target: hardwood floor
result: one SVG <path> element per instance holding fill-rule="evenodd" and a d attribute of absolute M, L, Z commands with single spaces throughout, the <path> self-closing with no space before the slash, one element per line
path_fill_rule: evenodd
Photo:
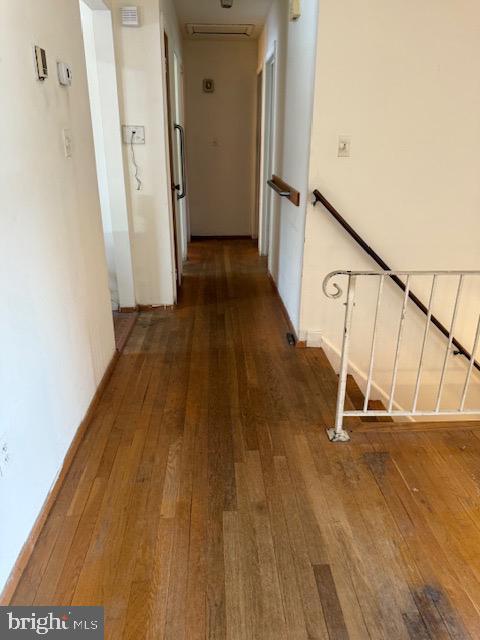
<path fill-rule="evenodd" d="M 229 640 L 360 639 L 480 639 L 480 440 L 476 431 L 406 432 L 355 432 L 351 443 L 332 445 L 326 438 L 325 427 L 332 424 L 337 380 L 320 349 L 293 349 L 284 338 L 288 328 L 277 299 L 253 244 L 246 240 L 194 242 L 178 309 L 141 313 L 13 599 L 13 604 L 104 604 L 108 639 Z"/>
<path fill-rule="evenodd" d="M 121 352 L 126 344 L 129 336 L 135 324 L 138 314 L 136 311 L 128 312 L 113 311 L 113 317 L 115 340 L 117 350 Z"/>

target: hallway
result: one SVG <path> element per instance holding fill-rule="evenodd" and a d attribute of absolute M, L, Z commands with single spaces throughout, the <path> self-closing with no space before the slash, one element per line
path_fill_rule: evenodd
<path fill-rule="evenodd" d="M 295 349 L 286 343 L 287 323 L 256 246 L 249 240 L 207 240 L 191 244 L 178 308 L 140 314 L 15 594 L 12 604 L 104 604 L 108 639 L 217 640 L 368 639 L 480 638 L 480 563 L 478 431 L 420 433 L 356 433 L 349 445 L 331 445 L 324 430 L 333 423 L 337 379 L 320 349 Z"/>

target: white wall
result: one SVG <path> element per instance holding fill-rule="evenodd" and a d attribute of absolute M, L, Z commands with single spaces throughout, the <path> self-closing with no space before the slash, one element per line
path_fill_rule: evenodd
<path fill-rule="evenodd" d="M 191 229 L 193 235 L 205 236 L 232 235 L 252 235 L 251 223 L 254 206 L 255 188 L 256 78 L 257 54 L 257 43 L 237 41 L 190 41 L 185 42 L 187 154 L 189 182 Z M 212 78 L 215 83 L 215 93 L 204 93 L 203 88 L 204 78 Z"/>
<path fill-rule="evenodd" d="M 120 112 L 122 124 L 143 125 L 146 129 L 146 144 L 134 146 L 143 185 L 141 191 L 136 191 L 136 184 L 128 146 L 124 144 L 124 161 L 127 173 L 127 191 L 132 218 L 132 230 L 136 299 L 141 304 L 173 304 L 175 296 L 173 238 L 169 165 L 166 114 L 164 106 L 165 92 L 163 44 L 163 25 L 167 29 L 169 36 L 180 41 L 174 9 L 167 0 L 159 5 L 158 0 L 144 0 L 135 4 L 140 7 L 141 28 L 122 27 L 120 9 L 126 3 L 121 0 L 111 0 L 119 83 Z"/>
<path fill-rule="evenodd" d="M 302 4 L 302 16 L 296 21 L 288 21 L 288 2 L 277 0 L 272 6 L 261 43 L 261 61 L 268 59 L 275 45 L 277 52 L 277 153 L 276 158 L 277 174 L 301 193 L 301 203 L 299 209 L 287 200 L 275 197 L 275 209 L 272 222 L 272 244 L 269 257 L 269 266 L 294 327 L 298 334 L 300 323 L 300 300 L 306 208 L 308 192 L 309 151 L 313 105 L 318 3 L 314 0 Z"/>
<path fill-rule="evenodd" d="M 111 295 L 113 308 L 131 308 L 136 305 L 131 244 L 129 215 L 125 187 L 115 59 L 111 13 L 107 8 L 92 10 L 82 1 L 80 5 L 85 49 L 98 177 L 100 198 Z"/>
<path fill-rule="evenodd" d="M 101 222 L 78 0 L 43 0 L 18 3 L 2 3 L 2 19 L 0 23 L 0 71 L 3 85 L 0 105 L 2 150 L 2 168 L 0 174 L 0 288 L 3 302 L 0 323 L 2 354 L 0 361 L 0 440 L 7 443 L 10 459 L 0 483 L 0 591 L 7 578 L 62 464 L 66 452 L 115 350 Z M 47 49 L 50 78 L 43 83 L 35 80 L 32 47 L 36 42 Z M 71 89 L 60 88 L 56 79 L 56 59 L 70 62 L 75 73 Z M 62 128 L 70 128 L 73 140 L 73 158 L 65 159 L 62 138 Z"/>
<path fill-rule="evenodd" d="M 480 8 L 473 2 L 439 3 L 435 1 L 388 3 L 378 0 L 360 5 L 353 0 L 341 3 L 325 0 L 321 1 L 310 175 L 310 189 L 318 187 L 376 251 L 395 269 L 478 269 L 480 265 L 480 181 L 480 83 L 473 69 L 480 52 Z M 342 328 L 343 305 L 325 299 L 320 289 L 324 275 L 334 269 L 376 268 L 320 206 L 308 208 L 302 302 L 301 331 L 314 334 L 339 348 Z M 457 331 L 458 337 L 471 346 L 480 297 L 479 289 L 471 286 L 465 296 L 466 309 Z M 367 311 L 355 311 L 361 323 L 352 355 L 353 364 L 364 371 L 370 328 Z M 406 387 L 418 360 L 421 317 L 412 312 L 413 334 L 402 367 Z M 396 333 L 399 296 L 393 293 L 386 310 L 386 331 L 392 336 Z M 392 361 L 390 343 L 385 343 L 379 353 L 379 379 L 386 385 Z M 452 289 L 440 296 L 436 311 L 446 325 L 450 321 Z M 337 158 L 338 135 L 351 135 L 351 158 Z M 430 361 L 431 379 L 438 377 L 440 339 Z M 428 288 L 417 280 L 412 286 L 427 302 Z M 364 300 L 373 300 L 372 290 Z M 459 359 L 451 366 L 458 369 Z"/>

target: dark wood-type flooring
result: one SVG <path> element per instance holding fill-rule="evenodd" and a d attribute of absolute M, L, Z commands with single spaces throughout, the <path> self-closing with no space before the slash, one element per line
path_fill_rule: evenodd
<path fill-rule="evenodd" d="M 350 444 L 330 444 L 324 428 L 332 425 L 337 379 L 321 350 L 289 347 L 285 337 L 288 327 L 262 260 L 249 240 L 193 242 L 178 308 L 140 314 L 15 594 L 13 604 L 104 604 L 108 639 L 202 640 L 413 639 L 480 639 L 480 440 L 476 430 L 412 432 L 355 431 Z"/>

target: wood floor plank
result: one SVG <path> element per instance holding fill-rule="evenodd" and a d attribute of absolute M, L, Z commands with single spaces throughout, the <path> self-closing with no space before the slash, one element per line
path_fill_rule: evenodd
<path fill-rule="evenodd" d="M 297 576 L 297 580 L 301 593 L 308 638 L 328 638 L 328 634 L 319 595 L 315 583 L 315 579 L 302 528 L 295 495 L 292 488 L 292 484 L 287 461 L 284 457 L 277 456 L 274 461 L 277 481 L 282 497 L 283 506 L 288 532 L 290 545 L 292 549 Z"/>
<path fill-rule="evenodd" d="M 337 592 L 332 572 L 329 565 L 314 565 L 314 573 L 319 593 L 328 630 L 329 636 L 338 640 L 348 640 L 349 636 Z"/>
<path fill-rule="evenodd" d="M 283 640 L 287 637 L 282 598 L 279 579 L 279 574 L 275 552 L 260 459 L 258 451 L 252 451 L 247 454 L 247 461 L 236 465 L 237 475 L 237 491 L 242 529 L 243 553 L 242 557 L 245 575 L 246 601 L 252 613 L 248 618 L 248 637 L 269 640 L 275 638 Z"/>
<path fill-rule="evenodd" d="M 240 640 L 251 636 L 247 635 L 247 612 L 248 608 L 245 597 L 244 575 L 242 569 L 242 537 L 240 517 L 237 511 L 225 511 L 223 515 L 224 525 L 225 582 L 226 594 L 226 639 L 231 640 Z"/>
<path fill-rule="evenodd" d="M 281 494 L 276 477 L 273 452 L 270 443 L 270 438 L 267 430 L 263 429 L 259 432 L 262 468 L 274 546 L 279 580 L 282 596 L 284 612 L 287 630 L 287 638 L 298 640 L 308 638 L 304 611 L 302 601 L 301 589 L 298 583 L 293 550 L 290 545 Z"/>

